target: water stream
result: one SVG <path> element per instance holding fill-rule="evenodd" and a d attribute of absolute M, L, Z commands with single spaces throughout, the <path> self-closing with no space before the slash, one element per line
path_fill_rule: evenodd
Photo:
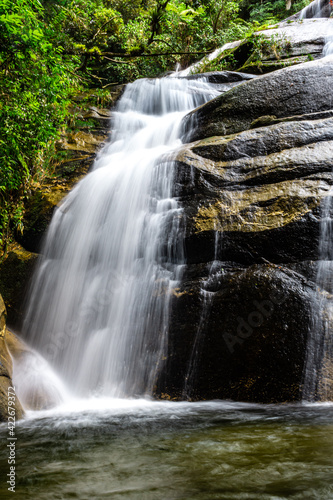
<path fill-rule="evenodd" d="M 79 396 L 97 394 L 117 397 L 151 395 L 156 373 L 165 350 L 171 291 L 180 278 L 184 262 L 181 221 L 182 208 L 172 196 L 173 166 L 167 155 L 180 144 L 180 125 L 182 117 L 190 110 L 217 95 L 217 91 L 203 80 L 189 82 L 185 79 L 141 80 L 128 85 L 114 113 L 112 142 L 104 148 L 91 173 L 76 186 L 56 212 L 49 229 L 43 251 L 43 257 L 36 274 L 22 334 L 50 363 L 70 390 Z"/>

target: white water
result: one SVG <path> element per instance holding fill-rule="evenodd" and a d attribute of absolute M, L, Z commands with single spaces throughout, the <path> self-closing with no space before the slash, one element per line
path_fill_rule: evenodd
<path fill-rule="evenodd" d="M 321 207 L 321 221 L 318 254 L 318 266 L 316 275 L 317 293 L 314 294 L 312 310 L 312 326 L 309 334 L 303 384 L 303 400 L 308 401 L 325 400 L 332 400 L 333 364 L 333 286 L 333 240 L 332 199 L 332 186 Z M 328 17 L 332 10 L 331 4 L 322 0 L 316 0 L 301 11 L 300 19 L 307 19 Z M 333 52 L 333 25 L 331 22 L 328 33 L 325 37 L 325 43 L 322 54 L 323 57 L 332 58 Z"/>
<path fill-rule="evenodd" d="M 174 79 L 141 80 L 127 86 L 114 115 L 112 142 L 104 148 L 91 173 L 75 187 L 55 214 L 49 229 L 43 251 L 43 256 L 35 277 L 23 330 L 24 336 L 52 365 L 70 390 L 76 395 L 85 396 L 96 394 L 114 397 L 125 397 L 151 394 L 158 369 L 166 347 L 170 298 L 172 290 L 180 278 L 184 261 L 182 242 L 182 209 L 172 195 L 173 165 L 168 159 L 168 153 L 179 144 L 181 118 L 190 110 L 216 96 L 216 91 L 203 81 L 190 82 Z"/>
<path fill-rule="evenodd" d="M 328 18 L 333 10 L 331 2 L 327 0 L 315 0 L 301 10 L 300 14 L 299 19 L 304 20 L 302 19 L 324 18 Z"/>
<path fill-rule="evenodd" d="M 304 379 L 303 399 L 310 401 L 319 400 L 323 401 L 332 400 L 333 395 L 332 391 L 333 345 L 333 242 L 333 225 L 332 212 L 333 186 L 324 201 L 321 210 L 321 221 L 319 247 L 319 257 L 317 272 L 316 276 L 317 292 L 314 297 L 312 314 L 313 322 L 308 341 L 307 350 L 307 356 Z"/>
<path fill-rule="evenodd" d="M 314 1 L 304 8 L 301 11 L 299 19 L 317 18 L 326 17 L 323 11 L 325 7 L 325 2 L 322 0 L 314 0 Z"/>
<path fill-rule="evenodd" d="M 332 12 L 332 7 L 331 3 L 324 0 L 315 0 L 311 3 L 301 11 L 299 19 L 301 20 L 308 19 L 325 18 L 329 17 Z M 333 54 L 333 26 L 330 29 L 331 32 L 325 37 L 325 45 L 323 51 L 323 57 Z"/>

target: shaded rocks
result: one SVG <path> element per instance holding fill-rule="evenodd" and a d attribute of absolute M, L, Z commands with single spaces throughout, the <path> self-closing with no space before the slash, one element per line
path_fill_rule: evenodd
<path fill-rule="evenodd" d="M 281 266 L 265 265 L 254 265 L 248 268 L 230 271 L 221 262 L 216 262 L 215 275 L 209 279 L 195 279 L 195 266 L 190 266 L 178 293 L 174 298 L 170 323 L 169 342 L 165 364 L 156 385 L 156 396 L 195 400 L 220 398 L 251 402 L 270 403 L 299 400 L 302 392 L 302 382 L 307 334 L 311 321 L 311 308 L 313 289 L 302 276 Z"/>
<path fill-rule="evenodd" d="M 6 304 L 8 313 L 7 320 L 12 327 L 20 324 L 23 312 L 23 305 L 28 287 L 38 256 L 37 254 L 27 251 L 17 244 L 9 247 L 7 254 L 0 263 L 0 291 Z"/>
<path fill-rule="evenodd" d="M 189 138 L 196 141 L 183 145 L 174 156 L 174 192 L 183 208 L 182 224 L 185 229 L 183 243 L 188 265 L 181 285 L 172 301 L 169 343 L 164 365 L 156 384 L 156 396 L 180 399 L 203 399 L 220 398 L 267 403 L 301 400 L 308 336 L 313 324 L 318 295 L 328 293 L 318 289 L 317 279 L 319 242 L 324 217 L 322 207 L 332 206 L 333 162 L 333 122 L 330 96 L 327 91 L 333 68 L 331 62 L 318 61 L 279 71 L 244 83 L 192 112 L 185 122 Z M 317 318 L 317 327 L 322 329 L 321 320 Z"/>
<path fill-rule="evenodd" d="M 187 142 L 217 135 L 222 136 L 236 133 L 250 128 L 254 121 L 263 116 L 274 116 L 278 118 L 283 118 L 298 115 L 328 111 L 332 109 L 332 103 L 329 89 L 333 75 L 333 61 L 319 60 L 280 70 L 246 82 L 234 88 L 188 114 L 184 120 L 184 141 Z"/>
<path fill-rule="evenodd" d="M 183 147 L 175 158 L 175 193 L 183 202 L 186 224 L 185 250 L 189 263 L 206 262 L 215 259 L 237 262 L 248 265 L 261 262 L 266 259 L 272 262 L 283 263 L 317 259 L 321 217 L 320 207 L 324 200 L 331 196 L 333 145 L 333 118 L 323 120 L 286 122 L 239 133 L 231 136 L 210 138 Z M 223 240 L 217 249 L 214 243 L 217 232 Z"/>
<path fill-rule="evenodd" d="M 6 342 L 7 338 L 6 323 L 6 312 L 5 305 L 1 296 L 0 297 L 0 422 L 9 422 L 9 417 L 12 416 L 13 408 L 15 411 L 14 415 L 15 419 L 10 421 L 15 423 L 15 420 L 18 420 L 23 417 L 24 413 L 23 409 L 19 400 L 18 400 L 12 380 L 12 367 L 13 369 L 12 359 Z"/>

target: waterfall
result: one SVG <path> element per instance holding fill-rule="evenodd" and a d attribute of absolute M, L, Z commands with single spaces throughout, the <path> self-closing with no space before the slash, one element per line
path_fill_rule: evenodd
<path fill-rule="evenodd" d="M 329 18 L 332 11 L 332 5 L 330 1 L 326 0 L 315 0 L 300 11 L 299 19 L 324 18 Z"/>
<path fill-rule="evenodd" d="M 333 9 L 333 5 L 331 1 L 323 0 L 315 0 L 301 11 L 299 17 L 300 20 L 306 19 L 321 18 L 330 18 Z M 333 29 L 331 26 L 329 36 L 326 36 L 325 40 L 325 44 L 323 50 L 323 57 L 333 54 Z"/>
<path fill-rule="evenodd" d="M 180 126 L 182 118 L 186 113 L 217 95 L 217 91 L 203 80 L 191 81 L 185 79 L 166 78 L 157 80 L 143 79 L 128 85 L 113 114 L 112 141 L 103 149 L 90 172 L 73 190 L 56 211 L 48 231 L 32 287 L 23 328 L 24 337 L 46 358 L 72 391 L 77 395 L 101 394 L 116 397 L 136 396 L 152 393 L 155 377 L 166 348 L 170 297 L 181 276 L 184 260 L 182 240 L 182 209 L 173 195 L 173 164 L 169 159 L 170 152 L 180 144 Z"/>
<path fill-rule="evenodd" d="M 221 265 L 224 264 L 217 259 L 218 251 L 221 245 L 220 236 L 219 232 L 215 229 L 214 260 L 208 265 L 207 276 L 202 282 L 200 290 L 201 302 L 202 304 L 200 317 L 194 337 L 193 344 L 187 367 L 182 394 L 184 399 L 191 400 L 194 394 L 193 388 L 195 387 L 196 378 L 198 375 L 198 367 L 202 346 L 205 340 L 205 325 L 210 315 L 214 299 L 216 284 L 222 276 Z"/>
<path fill-rule="evenodd" d="M 318 256 L 318 265 L 316 275 L 317 292 L 314 294 L 312 310 L 312 325 L 309 334 L 303 384 L 303 399 L 308 401 L 321 400 L 332 400 L 333 372 L 333 284 L 333 250 L 332 187 L 322 204 Z M 332 3 L 325 0 L 316 0 L 301 11 L 300 19 L 319 18 L 329 18 L 332 11 Z M 331 27 L 331 34 L 326 36 L 322 56 L 324 57 L 333 55 L 333 28 Z"/>
<path fill-rule="evenodd" d="M 319 258 L 316 276 L 317 292 L 314 297 L 313 301 L 312 326 L 309 336 L 307 348 L 307 356 L 304 376 L 303 399 L 312 401 L 315 400 L 332 400 L 333 374 L 333 259 L 333 221 L 332 214 L 333 186 L 324 200 L 321 209 L 321 220 L 319 246 Z"/>

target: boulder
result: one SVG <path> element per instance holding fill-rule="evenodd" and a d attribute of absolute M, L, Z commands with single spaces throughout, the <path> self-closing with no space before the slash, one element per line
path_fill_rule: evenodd
<path fill-rule="evenodd" d="M 183 121 L 184 132 L 183 141 L 188 142 L 218 135 L 223 136 L 237 133 L 249 129 L 255 120 L 261 117 L 274 116 L 278 118 L 329 111 L 332 109 L 331 95 L 329 91 L 333 75 L 333 60 L 320 60 L 306 63 L 300 65 L 282 69 L 266 75 L 247 81 L 205 104 L 188 114 Z"/>
<path fill-rule="evenodd" d="M 7 253 L 0 263 L 0 293 L 3 297 L 7 308 L 8 314 L 7 321 L 12 326 L 17 326 L 21 324 L 25 298 L 28 287 L 35 265 L 37 261 L 38 255 L 27 251 L 16 244 L 10 246 Z"/>
<path fill-rule="evenodd" d="M 333 118 L 326 119 L 284 122 L 223 137 L 214 137 L 183 146 L 175 156 L 175 194 L 180 200 L 184 208 L 184 223 L 186 227 L 184 244 L 188 263 L 208 262 L 215 259 L 249 265 L 264 262 L 286 263 L 317 260 L 321 219 L 321 204 L 331 196 L 333 144 Z M 224 242 L 216 248 L 216 235 Z"/>
<path fill-rule="evenodd" d="M 329 284 L 318 287 L 319 240 L 325 216 L 333 217 L 332 198 L 333 121 L 330 97 L 325 91 L 333 68 L 332 63 L 314 62 L 283 70 L 248 81 L 194 111 L 186 121 L 188 136 L 196 141 L 183 145 L 174 155 L 174 193 L 183 209 L 182 223 L 185 234 L 182 243 L 185 250 L 187 265 L 182 282 L 172 300 L 167 353 L 156 384 L 156 395 L 163 398 L 180 399 L 229 399 L 252 402 L 271 403 L 301 400 L 307 342 L 314 323 L 319 332 L 324 330 L 323 322 L 317 315 L 319 302 L 331 292 Z M 330 380 L 331 372 L 329 367 L 325 372 L 324 381 Z M 329 359 L 325 366 L 332 367 Z"/>
<path fill-rule="evenodd" d="M 196 266 L 190 266 L 178 291 L 172 300 L 168 346 L 168 351 L 155 389 L 156 396 L 164 398 L 197 400 L 206 399 L 229 399 L 248 402 L 271 403 L 300 400 L 302 392 L 302 383 L 307 333 L 312 320 L 311 311 L 313 288 L 302 276 L 284 267 L 266 264 L 250 266 L 246 269 L 230 269 L 221 262 L 215 262 L 215 271 L 208 280 L 194 275 Z"/>
<path fill-rule="evenodd" d="M 5 303 L 0 295 L 0 422 L 9 422 L 9 417 L 12 416 L 14 409 L 15 420 L 10 421 L 13 422 L 23 417 L 24 411 L 13 387 L 12 376 L 12 359 L 7 346 L 6 314 Z"/>
<path fill-rule="evenodd" d="M 289 20 L 281 22 L 275 27 L 265 30 L 257 32 L 248 40 L 243 41 L 232 53 L 233 58 L 237 61 L 237 68 L 241 71 L 249 72 L 257 74 L 268 73 L 285 67 L 299 64 L 316 59 L 320 59 L 327 39 L 331 34 L 333 27 L 333 19 L 306 19 L 301 21 L 293 21 Z"/>

